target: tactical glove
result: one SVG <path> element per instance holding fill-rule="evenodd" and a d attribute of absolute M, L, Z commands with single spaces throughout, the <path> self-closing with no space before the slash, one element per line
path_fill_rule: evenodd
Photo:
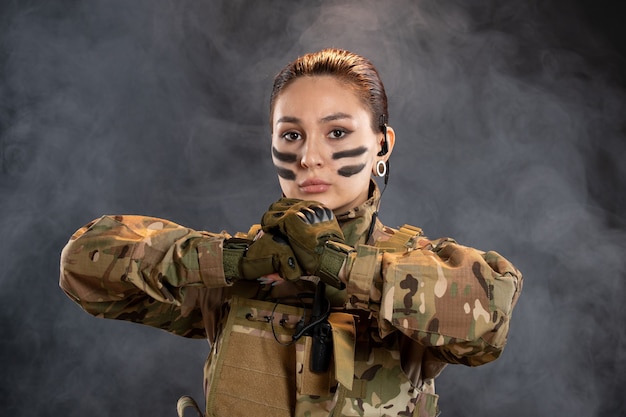
<path fill-rule="evenodd" d="M 223 263 L 225 276 L 228 282 L 232 282 L 238 279 L 256 279 L 277 272 L 284 278 L 290 280 L 299 279 L 302 275 L 302 271 L 291 248 L 285 239 L 280 236 L 276 236 L 269 233 L 265 233 L 255 240 L 233 238 L 225 240 L 223 248 Z"/>
<path fill-rule="evenodd" d="M 323 281 L 328 284 L 341 289 L 345 286 L 338 276 L 348 254 L 354 251 L 352 247 L 345 245 L 343 234 L 331 210 L 317 202 L 283 198 L 270 206 L 268 211 L 264 215 L 262 221 L 263 230 L 268 233 L 281 234 L 286 236 L 299 264 L 306 273 L 317 276 Z"/>

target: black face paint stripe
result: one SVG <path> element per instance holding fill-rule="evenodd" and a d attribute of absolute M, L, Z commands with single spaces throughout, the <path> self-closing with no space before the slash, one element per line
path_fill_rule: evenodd
<path fill-rule="evenodd" d="M 279 152 L 276 148 L 272 146 L 272 155 L 278 160 L 282 162 L 288 163 L 292 163 L 297 161 L 297 154 Z"/>
<path fill-rule="evenodd" d="M 291 181 L 295 180 L 296 176 L 294 172 L 291 170 L 285 168 L 277 167 L 276 166 L 278 176 L 286 180 L 290 180 Z"/>
<path fill-rule="evenodd" d="M 345 177 L 349 177 L 359 173 L 366 167 L 366 164 L 360 164 L 358 165 L 353 165 L 345 166 L 341 168 L 337 171 L 338 174 Z"/>
<path fill-rule="evenodd" d="M 351 149 L 349 150 L 336 152 L 332 154 L 332 159 L 336 160 L 339 159 L 343 158 L 359 156 L 365 154 L 368 150 L 369 149 L 363 146 L 357 148 Z"/>

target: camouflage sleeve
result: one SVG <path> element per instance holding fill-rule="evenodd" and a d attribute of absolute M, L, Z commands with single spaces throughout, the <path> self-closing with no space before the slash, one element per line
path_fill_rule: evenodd
<path fill-rule="evenodd" d="M 86 225 L 74 234 L 62 251 L 60 270 L 60 285 L 66 294 L 90 313 L 96 316 L 134 321 L 160 328 L 188 337 L 204 337 L 204 328 L 200 310 L 193 305 L 201 298 L 206 299 L 202 292 L 213 291 L 216 296 L 221 296 L 220 288 L 226 286 L 222 263 L 222 242 L 229 235 L 195 231 L 165 220 L 141 216 L 105 216 Z"/>
<path fill-rule="evenodd" d="M 422 238 L 422 243 L 418 249 L 403 253 L 377 253 L 377 262 L 372 262 L 374 254 L 370 252 L 363 260 L 380 266 L 370 270 L 369 309 L 379 309 L 379 326 L 382 337 L 396 330 L 430 348 L 439 360 L 449 363 L 459 363 L 475 366 L 490 362 L 499 357 L 506 343 L 511 315 L 522 288 L 522 275 L 512 264 L 496 252 L 484 252 L 460 245 L 450 238 L 432 242 Z M 358 252 L 350 274 L 359 268 Z"/>

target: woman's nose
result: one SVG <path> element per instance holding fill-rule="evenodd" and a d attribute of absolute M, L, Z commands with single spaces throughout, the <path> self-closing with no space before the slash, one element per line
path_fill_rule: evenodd
<path fill-rule="evenodd" d="M 305 168 L 309 168 L 320 167 L 324 165 L 323 147 L 314 140 L 308 140 L 303 150 L 302 157 L 300 162 L 301 166 Z"/>

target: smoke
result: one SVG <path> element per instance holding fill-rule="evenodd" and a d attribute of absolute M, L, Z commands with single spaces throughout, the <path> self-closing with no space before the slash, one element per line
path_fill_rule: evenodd
<path fill-rule="evenodd" d="M 524 272 L 526 286 L 514 315 L 509 343 L 501 359 L 478 369 L 450 365 L 437 382 L 443 416 L 620 415 L 626 408 L 620 389 L 626 383 L 625 278 L 625 129 L 624 53 L 615 42 L 614 21 L 581 2 L 447 1 L 244 2 L 240 1 L 12 1 L 0 5 L 0 249 L 0 312 L 2 320 L 0 398 L 4 414 L 49 416 L 172 415 L 178 395 L 189 394 L 202 399 L 202 365 L 209 348 L 205 341 L 188 340 L 138 325 L 95 319 L 81 312 L 58 288 L 58 263 L 60 250 L 74 230 L 102 214 L 145 214 L 164 218 L 202 230 L 246 230 L 281 193 L 269 157 L 268 102 L 272 79 L 282 66 L 300 54 L 330 46 L 346 48 L 372 59 L 384 79 L 390 103 L 390 122 L 397 134 L 389 185 L 384 194 L 381 217 L 390 227 L 409 223 L 422 227 L 430 237 L 451 236 L 464 244 L 502 253 Z"/>

